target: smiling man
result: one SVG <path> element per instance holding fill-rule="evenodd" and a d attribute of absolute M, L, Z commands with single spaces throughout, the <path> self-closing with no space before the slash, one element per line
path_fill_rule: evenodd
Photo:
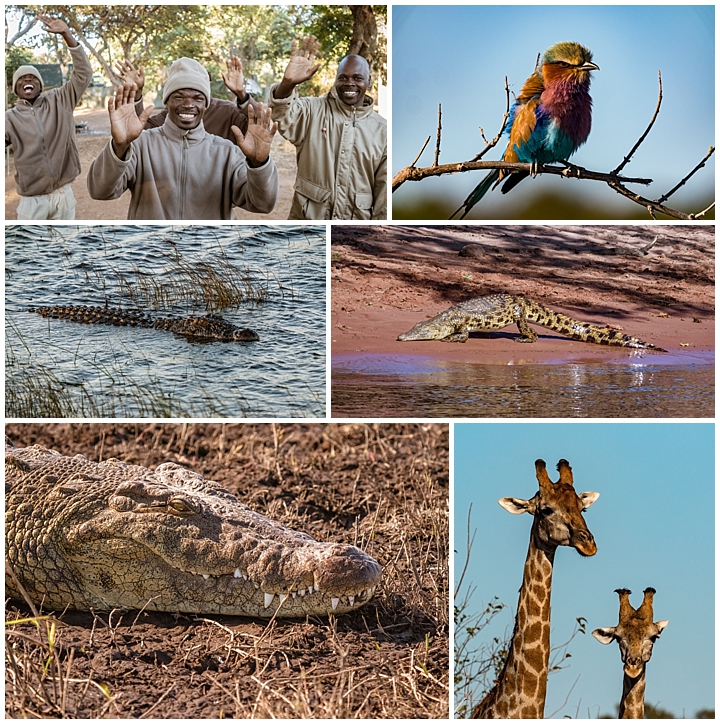
<path fill-rule="evenodd" d="M 339 63 L 335 84 L 328 94 L 321 98 L 297 97 L 296 86 L 312 77 L 321 65 L 313 62 L 319 45 L 311 35 L 299 44 L 293 42 L 290 60 L 281 82 L 271 88 L 270 104 L 281 135 L 296 146 L 298 167 L 294 196 L 289 218 L 322 220 L 335 219 L 356 220 L 387 219 L 387 123 L 373 108 L 373 100 L 366 94 L 371 85 L 370 69 L 366 60 L 358 55 L 348 55 Z"/>
<path fill-rule="evenodd" d="M 172 64 L 162 93 L 167 115 L 162 126 L 142 132 L 152 108 L 143 109 L 138 117 L 135 107 L 136 84 L 127 83 L 119 88 L 115 98 L 109 100 L 109 109 L 112 139 L 93 162 L 88 175 L 88 188 L 92 198 L 106 200 L 118 198 L 129 188 L 131 195 L 128 219 L 159 220 L 226 220 L 231 218 L 232 207 L 237 206 L 252 212 L 269 213 L 275 207 L 278 191 L 278 173 L 273 160 L 269 156 L 271 142 L 278 125 L 273 123 L 270 110 L 259 104 L 256 112 L 249 107 L 247 132 L 243 133 L 237 126 L 231 126 L 236 143 L 205 132 L 203 118 L 211 98 L 209 77 L 204 67 L 192 58 L 181 58 Z"/>
<path fill-rule="evenodd" d="M 75 201 L 70 184 L 81 172 L 79 155 L 75 140 L 75 127 L 73 111 L 92 79 L 92 70 L 85 52 L 71 34 L 66 22 L 43 15 L 37 15 L 46 30 L 61 36 L 67 45 L 73 62 L 73 71 L 68 81 L 58 88 L 43 93 L 43 80 L 39 71 L 32 65 L 21 65 L 13 75 L 13 90 L 18 97 L 17 105 L 5 113 L 6 146 L 13 145 L 16 187 L 20 198 L 17 210 L 17 220 L 71 220 L 75 218 Z"/>

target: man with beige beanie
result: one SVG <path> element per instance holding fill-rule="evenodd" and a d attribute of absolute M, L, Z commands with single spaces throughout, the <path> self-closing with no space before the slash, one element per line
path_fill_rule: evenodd
<path fill-rule="evenodd" d="M 17 105 L 5 113 L 6 146 L 12 145 L 14 151 L 15 181 L 20 200 L 17 211 L 17 220 L 71 220 L 75 218 L 75 201 L 70 184 L 80 173 L 80 161 L 75 139 L 75 127 L 73 111 L 92 79 L 92 70 L 85 52 L 71 34 L 66 22 L 44 15 L 37 15 L 48 32 L 61 35 L 68 47 L 73 63 L 73 71 L 68 81 L 59 88 L 43 92 L 43 78 L 33 65 L 20 66 L 13 75 L 13 90 L 18 97 Z"/>
<path fill-rule="evenodd" d="M 112 139 L 93 162 L 88 174 L 88 188 L 92 198 L 103 200 L 119 198 L 128 188 L 132 194 L 127 219 L 160 220 L 226 220 L 231 218 L 232 207 L 237 206 L 256 213 L 269 213 L 275 207 L 278 191 L 278 173 L 273 160 L 269 157 L 271 141 L 277 130 L 269 112 L 260 103 L 256 113 L 250 106 L 247 134 L 234 125 L 232 130 L 237 144 L 205 132 L 203 118 L 211 98 L 209 77 L 204 67 L 192 58 L 182 58 L 172 63 L 163 92 L 163 100 L 168 112 L 163 126 L 142 132 L 152 109 L 147 107 L 138 117 L 135 107 L 136 84 L 127 83 L 119 88 L 115 97 L 110 99 L 109 108 Z"/>

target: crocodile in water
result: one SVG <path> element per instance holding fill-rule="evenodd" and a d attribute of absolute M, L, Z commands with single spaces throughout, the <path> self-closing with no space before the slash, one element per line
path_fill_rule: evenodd
<path fill-rule="evenodd" d="M 112 307 L 61 305 L 50 307 L 46 306 L 31 308 L 27 311 L 39 313 L 44 317 L 57 318 L 87 324 L 102 324 L 118 326 L 133 326 L 171 331 L 190 339 L 204 339 L 222 341 L 259 341 L 259 335 L 252 330 L 235 326 L 214 315 L 199 317 L 176 318 L 152 317 L 140 311 L 130 311 Z"/>
<path fill-rule="evenodd" d="M 316 542 L 308 535 L 291 530 L 251 510 L 220 485 L 169 461 L 153 470 L 111 459 L 96 464 L 79 455 L 70 458 L 40 446 L 18 448 L 6 439 L 6 558 L 31 600 L 49 609 L 107 610 L 121 608 L 266 617 L 298 617 L 345 613 L 368 603 L 382 574 L 378 563 L 355 545 Z M 22 596 L 7 576 L 7 595 L 20 600 Z"/>
<path fill-rule="evenodd" d="M 407 332 L 398 336 L 399 341 L 439 340 L 453 342 L 466 342 L 470 332 L 477 331 L 489 332 L 499 330 L 515 322 L 522 335 L 514 341 L 531 343 L 536 341 L 538 336 L 528 323 L 540 325 L 572 339 L 596 344 L 645 349 L 660 352 L 665 350 L 608 326 L 600 326 L 578 321 L 521 296 L 500 293 L 484 296 L 457 304 L 430 319 L 419 323 Z"/>

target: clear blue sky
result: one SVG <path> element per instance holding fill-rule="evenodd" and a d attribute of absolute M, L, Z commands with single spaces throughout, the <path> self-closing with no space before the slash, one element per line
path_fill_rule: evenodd
<path fill-rule="evenodd" d="M 591 91 L 594 103 L 593 128 L 588 142 L 571 159 L 592 170 L 610 171 L 620 162 L 647 126 L 657 102 L 657 70 L 662 70 L 664 95 L 662 110 L 653 130 L 625 172 L 629 175 L 654 178 L 657 183 L 647 188 L 652 199 L 660 196 L 691 170 L 714 143 L 714 6 L 577 6 L 394 6 L 392 17 L 392 152 L 393 174 L 413 161 L 428 134 L 433 137 L 418 166 L 431 164 L 436 131 L 438 102 L 443 105 L 443 135 L 441 163 L 468 160 L 484 147 L 477 127 L 482 126 L 489 140 L 498 132 L 505 107 L 504 78 L 507 74 L 511 89 L 517 93 L 534 68 L 537 55 L 558 41 L 573 40 L 590 47 L 601 70 L 594 73 Z M 543 184 L 560 185 L 576 193 L 598 193 L 601 201 L 618 196 L 604 185 L 549 177 L 524 182 L 507 197 L 497 192 L 492 200 L 498 218 L 506 218 L 517 194 L 531 194 Z M 483 171 L 408 183 L 395 194 L 451 195 L 461 201 L 481 179 Z M 693 180 L 690 187 L 672 199 L 676 203 L 713 188 L 713 164 Z M 499 158 L 506 141 L 502 141 L 485 159 Z"/>
<path fill-rule="evenodd" d="M 558 644 L 570 636 L 576 617 L 585 616 L 589 633 L 572 641 L 570 667 L 549 677 L 546 715 L 561 707 L 576 678 L 581 675 L 564 709 L 555 717 L 594 718 L 600 713 L 614 713 L 622 688 L 622 666 L 617 643 L 603 646 L 589 634 L 594 628 L 617 625 L 618 598 L 613 589 L 626 587 L 634 591 L 630 601 L 637 607 L 647 586 L 656 588 L 654 619 L 671 621 L 656 644 L 648 669 L 646 700 L 673 712 L 676 717 L 692 717 L 700 708 L 714 708 L 714 425 L 685 423 L 596 424 L 578 423 L 480 423 L 455 425 L 454 462 L 455 568 L 458 573 L 466 546 L 467 511 L 472 502 L 472 526 L 478 529 L 468 578 L 477 586 L 476 598 L 478 609 L 495 596 L 508 605 L 486 636 L 501 635 L 512 629 L 532 521 L 530 515 L 510 515 L 496 501 L 507 496 L 529 499 L 538 491 L 533 461 L 544 458 L 552 481 L 557 481 L 556 463 L 566 457 L 573 469 L 576 491 L 598 491 L 601 497 L 584 515 L 598 545 L 598 554 L 584 559 L 571 548 L 559 548 L 555 559 L 552 596 L 551 642 Z"/>

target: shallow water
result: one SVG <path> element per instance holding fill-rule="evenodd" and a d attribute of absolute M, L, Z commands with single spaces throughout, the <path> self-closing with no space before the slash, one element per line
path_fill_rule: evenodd
<path fill-rule="evenodd" d="M 604 418 L 627 417 L 714 417 L 714 355 L 710 353 L 690 353 L 686 357 L 647 355 L 619 363 L 578 362 L 550 364 L 499 365 L 450 362 L 410 355 L 349 355 L 333 360 L 331 409 L 333 417 L 535 417 Z"/>
<path fill-rule="evenodd" d="M 6 415 L 17 416 L 9 402 L 31 384 L 60 386 L 62 394 L 71 401 L 72 416 L 125 417 L 309 417 L 325 415 L 325 227 L 291 226 L 107 226 L 77 227 L 10 226 L 6 228 Z M 138 282 L 137 271 L 158 282 L 168 279 L 180 262 L 194 266 L 205 261 L 217 268 L 229 262 L 256 286 L 266 290 L 267 300 L 214 311 L 200 304 L 175 300 L 143 307 L 154 316 L 184 316 L 218 312 L 227 322 L 258 331 L 260 342 L 189 342 L 183 337 L 159 330 L 79 324 L 28 313 L 27 307 L 58 304 L 104 305 L 107 296 L 111 305 L 131 309 L 141 308 L 122 290 L 118 274 Z"/>

